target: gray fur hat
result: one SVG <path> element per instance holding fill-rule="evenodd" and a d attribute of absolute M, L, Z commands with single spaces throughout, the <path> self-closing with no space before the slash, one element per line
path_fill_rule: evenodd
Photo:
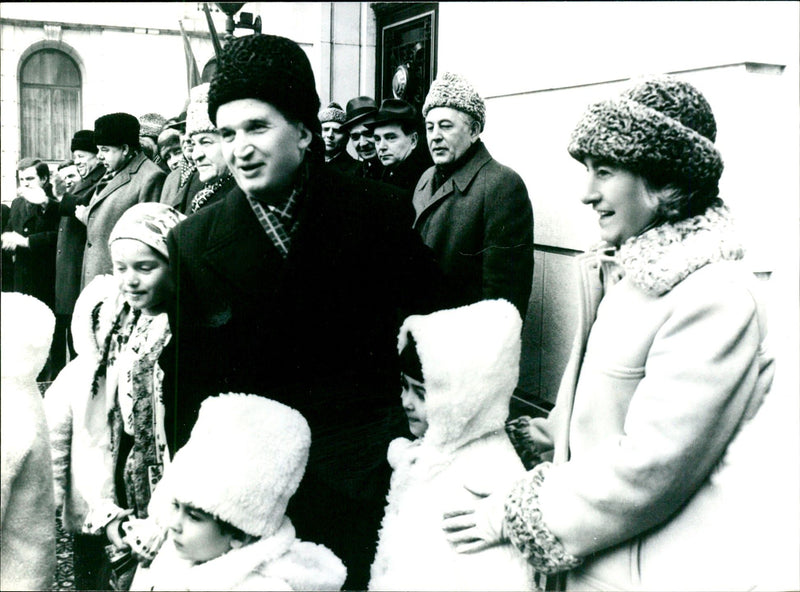
<path fill-rule="evenodd" d="M 479 122 L 481 131 L 485 128 L 485 103 L 471 84 L 463 77 L 455 73 L 447 72 L 436 79 L 431 86 L 422 109 L 422 114 L 425 118 L 430 110 L 437 107 L 449 107 L 463 112 L 469 115 Z"/>
<path fill-rule="evenodd" d="M 341 124 L 345 122 L 346 118 L 346 113 L 338 103 L 332 102 L 327 105 L 328 106 L 319 112 L 318 117 L 320 123 L 333 122 L 339 123 Z"/>
<path fill-rule="evenodd" d="M 716 123 L 710 107 L 704 96 L 693 85 L 670 76 L 659 76 L 638 81 L 616 98 L 595 103 L 589 106 L 572 133 L 568 149 L 571 156 L 582 163 L 588 157 L 605 160 L 630 170 L 658 183 L 672 183 L 691 191 L 717 196 L 718 184 L 723 168 L 722 158 L 714 143 L 716 136 Z"/>

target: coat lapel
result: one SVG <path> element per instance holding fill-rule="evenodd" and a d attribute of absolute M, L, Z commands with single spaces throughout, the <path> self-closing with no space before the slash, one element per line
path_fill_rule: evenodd
<path fill-rule="evenodd" d="M 414 199 L 414 204 L 417 215 L 413 227 L 417 227 L 420 220 L 427 211 L 457 190 L 461 193 L 465 193 L 481 168 L 490 160 L 491 156 L 485 146 L 481 144 L 473 156 L 432 194 L 431 191 L 434 169 L 429 169 L 421 181 L 415 192 Z"/>
<path fill-rule="evenodd" d="M 136 173 L 141 166 L 146 157 L 143 153 L 139 152 L 129 163 L 125 168 L 112 178 L 99 194 L 94 195 L 91 200 L 89 206 L 90 210 L 116 190 L 131 181 L 131 175 Z"/>
<path fill-rule="evenodd" d="M 256 218 L 242 191 L 237 188 L 225 198 L 210 230 L 206 251 L 203 258 L 214 270 L 237 288 L 242 294 L 256 298 L 263 293 L 268 284 L 275 285 L 282 261 L 281 256 L 269 240 Z"/>

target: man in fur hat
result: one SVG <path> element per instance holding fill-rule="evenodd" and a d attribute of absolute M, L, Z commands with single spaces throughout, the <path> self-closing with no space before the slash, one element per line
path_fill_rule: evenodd
<path fill-rule="evenodd" d="M 430 252 L 411 227 L 412 210 L 391 187 L 345 174 L 325 164 L 315 80 L 306 54 L 295 42 L 282 37 L 258 34 L 234 39 L 225 47 L 209 92 L 208 115 L 221 134 L 223 154 L 239 188 L 180 223 L 168 236 L 171 267 L 175 278 L 177 299 L 169 315 L 174 338 L 162 356 L 167 434 L 171 451 L 186 443 L 202 400 L 219 392 L 236 391 L 267 396 L 301 411 L 311 427 L 313 442 L 306 474 L 287 511 L 300 538 L 328 546 L 348 567 L 347 587 L 365 589 L 391 471 L 385 457 L 388 442 L 404 430 L 398 398 L 396 337 L 400 320 L 412 312 L 439 308 L 441 277 Z"/>
<path fill-rule="evenodd" d="M 112 265 L 108 245 L 108 239 L 111 231 L 120 217 L 128 208 L 137 203 L 159 200 L 166 174 L 142 152 L 139 141 L 140 129 L 138 119 L 126 113 L 110 113 L 95 120 L 94 139 L 98 148 L 98 159 L 105 165 L 106 173 L 97 185 L 87 206 L 77 206 L 75 216 L 87 226 L 87 236 L 82 269 L 81 289 L 97 275 L 111 273 Z"/>
<path fill-rule="evenodd" d="M 352 174 L 358 166 L 358 161 L 352 158 L 346 149 L 349 137 L 346 131 L 342 127 L 347 115 L 338 103 L 333 102 L 319 112 L 319 117 L 322 133 L 322 138 L 325 145 L 325 162 L 337 167 L 344 172 Z"/>
<path fill-rule="evenodd" d="M 485 103 L 470 83 L 456 74 L 446 73 L 433 83 L 423 106 L 428 144 L 434 165 L 423 174 L 416 187 L 413 199 L 416 216 L 414 226 L 436 254 L 453 292 L 452 308 L 486 299 L 503 298 L 515 304 L 524 320 L 532 285 L 533 265 L 533 217 L 532 208 L 524 182 L 516 172 L 494 160 L 480 138 L 485 122 Z"/>

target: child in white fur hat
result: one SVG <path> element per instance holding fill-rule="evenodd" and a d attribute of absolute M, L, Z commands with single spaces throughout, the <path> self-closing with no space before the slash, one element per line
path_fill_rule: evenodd
<path fill-rule="evenodd" d="M 400 330 L 399 343 L 402 370 L 403 404 L 409 419 L 409 431 L 418 438 L 412 442 L 401 437 L 390 444 L 388 459 L 394 470 L 368 589 L 374 590 L 527 590 L 533 587 L 533 570 L 510 545 L 500 545 L 470 556 L 458 554 L 448 541 L 441 525 L 443 513 L 457 501 L 486 496 L 499 486 L 522 476 L 526 472 L 504 429 L 511 395 L 517 383 L 519 368 L 521 320 L 517 309 L 507 300 L 486 300 L 471 305 L 407 318 Z M 415 370 L 412 355 L 408 356 L 409 344 L 415 344 L 419 364 Z"/>
<path fill-rule="evenodd" d="M 0 404 L 1 443 L 0 492 L 0 590 L 49 590 L 54 580 L 56 564 L 55 504 L 51 485 L 52 473 L 51 453 L 42 401 L 35 379 L 45 365 L 53 336 L 55 317 L 46 305 L 33 296 L 4 291 L 0 297 L 0 369 L 2 373 Z"/>
<path fill-rule="evenodd" d="M 168 537 L 149 568 L 138 568 L 131 590 L 340 590 L 347 574 L 343 563 L 327 547 L 297 540 L 293 525 L 284 512 L 304 473 L 312 437 L 307 422 L 299 412 L 275 401 L 254 395 L 230 393 L 207 399 L 202 403 L 197 421 L 186 445 L 178 451 L 154 493 L 151 514 L 169 527 Z"/>

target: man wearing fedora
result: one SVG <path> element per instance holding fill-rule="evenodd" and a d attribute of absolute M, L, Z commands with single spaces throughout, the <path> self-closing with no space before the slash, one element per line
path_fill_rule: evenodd
<path fill-rule="evenodd" d="M 419 140 L 419 123 L 416 108 L 401 99 L 391 98 L 383 100 L 374 121 L 367 126 L 372 132 L 377 153 L 383 167 L 380 178 L 382 182 L 389 183 L 407 191 L 410 197 L 423 172 L 433 164 L 425 144 Z"/>
<path fill-rule="evenodd" d="M 413 199 L 416 216 L 414 226 L 436 254 L 453 293 L 452 306 L 460 306 L 486 299 L 504 298 L 515 305 L 524 320 L 532 286 L 533 262 L 533 218 L 532 207 L 524 182 L 516 172 L 494 160 L 480 138 L 485 122 L 485 103 L 470 83 L 456 74 L 446 73 L 432 84 L 423 106 L 428 146 L 435 166 L 425 172 L 416 187 Z"/>
<path fill-rule="evenodd" d="M 382 166 L 377 154 L 372 132 L 368 125 L 374 121 L 378 111 L 377 103 L 369 96 L 360 96 L 352 99 L 346 104 L 346 118 L 342 127 L 348 135 L 358 158 L 359 165 L 355 170 L 355 175 L 368 179 L 379 180 L 382 173 Z"/>
<path fill-rule="evenodd" d="M 108 243 L 108 238 L 115 224 L 126 210 L 137 203 L 159 200 L 166 175 L 159 166 L 150 161 L 140 148 L 140 123 L 134 116 L 126 113 L 111 113 L 96 119 L 94 129 L 94 139 L 98 149 L 98 159 L 105 165 L 106 173 L 99 182 L 87 206 L 77 206 L 75 216 L 86 225 L 87 232 L 82 271 L 81 290 L 96 276 L 113 272 Z"/>
<path fill-rule="evenodd" d="M 349 589 L 366 589 L 391 472 L 385 455 L 390 440 L 406 432 L 398 397 L 399 362 L 396 346 L 400 320 L 411 313 L 436 310 L 443 301 L 436 293 L 443 281 L 431 253 L 411 226 L 413 212 L 394 187 L 346 174 L 325 163 L 318 112 L 320 108 L 312 67 L 304 51 L 295 42 L 280 36 L 256 34 L 233 39 L 225 46 L 209 90 L 208 115 L 221 135 L 223 156 L 238 188 L 179 223 L 167 237 L 170 265 L 176 285 L 176 299 L 168 311 L 173 338 L 159 361 L 164 371 L 165 426 L 171 452 L 186 443 L 203 399 L 223 392 L 244 392 L 269 397 L 298 410 L 308 421 L 314 437 L 305 475 L 287 510 L 299 538 L 328 546 L 347 565 Z"/>

